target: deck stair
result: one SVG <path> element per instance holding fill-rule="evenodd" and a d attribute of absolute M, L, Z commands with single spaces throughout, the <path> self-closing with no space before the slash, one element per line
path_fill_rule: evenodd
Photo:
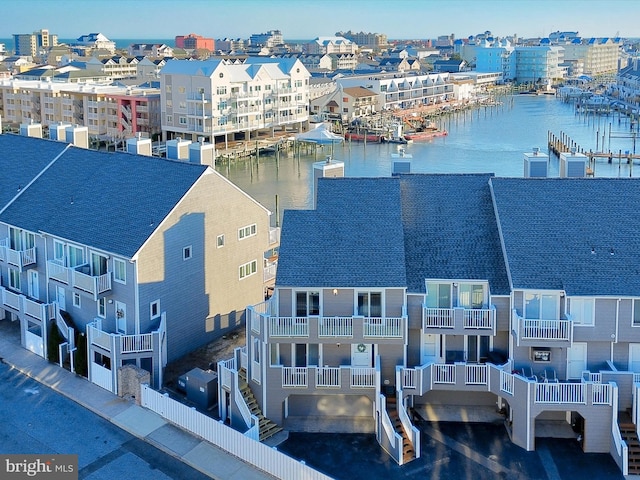
<path fill-rule="evenodd" d="M 626 442 L 628 449 L 628 475 L 640 475 L 640 442 L 636 430 L 636 426 L 632 421 L 629 415 L 625 413 L 620 413 L 618 420 L 618 423 L 622 439 Z"/>
<path fill-rule="evenodd" d="M 402 438 L 403 452 L 402 451 L 403 459 L 403 464 L 405 464 L 416 458 L 415 449 L 410 439 L 407 435 L 403 427 L 399 417 L 396 397 L 394 391 L 393 395 L 387 394 L 385 395 L 386 399 L 386 407 L 388 415 L 395 430 Z"/>
<path fill-rule="evenodd" d="M 259 420 L 259 439 L 261 442 L 271 437 L 277 433 L 283 430 L 279 425 L 264 416 L 253 393 L 248 384 L 246 376 L 246 370 L 243 368 L 238 371 L 239 384 L 238 386 L 244 400 L 252 414 L 256 416 Z"/>

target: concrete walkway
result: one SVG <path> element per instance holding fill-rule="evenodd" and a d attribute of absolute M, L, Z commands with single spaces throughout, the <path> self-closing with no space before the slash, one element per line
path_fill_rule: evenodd
<path fill-rule="evenodd" d="M 274 480 L 272 476 L 205 441 L 171 424 L 155 413 L 142 407 L 136 405 L 130 400 L 123 399 L 77 375 L 55 365 L 20 346 L 19 323 L 0 319 L 0 360 L 44 385 L 49 387 L 135 436 L 142 439 L 212 478 L 222 480 Z"/>

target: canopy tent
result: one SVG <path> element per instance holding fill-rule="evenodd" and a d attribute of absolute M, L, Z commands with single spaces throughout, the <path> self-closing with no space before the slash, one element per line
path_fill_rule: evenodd
<path fill-rule="evenodd" d="M 328 125 L 324 123 L 320 123 L 315 128 L 303 133 L 301 133 L 296 135 L 296 140 L 321 144 L 329 144 L 338 143 L 344 141 L 344 137 L 333 133 L 328 129 Z"/>

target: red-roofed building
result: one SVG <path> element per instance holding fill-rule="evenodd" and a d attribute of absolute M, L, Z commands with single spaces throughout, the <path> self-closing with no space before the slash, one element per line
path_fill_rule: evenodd
<path fill-rule="evenodd" d="M 177 48 L 190 49 L 204 49 L 214 52 L 215 40 L 211 38 L 206 38 L 202 36 L 191 33 L 185 36 L 175 36 L 175 45 Z"/>

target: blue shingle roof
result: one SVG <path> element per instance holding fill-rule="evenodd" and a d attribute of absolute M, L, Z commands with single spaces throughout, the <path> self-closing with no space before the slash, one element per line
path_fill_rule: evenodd
<path fill-rule="evenodd" d="M 403 219 L 408 290 L 412 292 L 425 292 L 425 279 L 467 279 L 488 280 L 492 294 L 503 295 L 509 294 L 509 284 L 501 250 L 498 232 L 489 187 L 490 174 L 436 175 L 423 175 L 409 174 L 400 176 L 402 184 Z"/>
<path fill-rule="evenodd" d="M 107 153 L 71 147 L 54 163 L 0 215 L 0 221 L 36 232 L 41 231 L 112 253 L 132 257 L 177 203 L 206 170 L 206 166 L 122 153 Z M 42 148 L 49 149 L 51 144 L 55 145 L 61 150 L 66 145 L 45 140 L 23 137 L 17 137 L 23 141 L 15 146 L 42 156 Z M 11 144 L 3 134 L 0 138 L 0 147 L 5 150 L 5 144 Z"/>
<path fill-rule="evenodd" d="M 327 179 L 320 178 L 318 182 L 318 208 L 314 211 L 298 211 L 288 210 L 284 214 L 276 282 L 278 286 L 352 287 L 406 287 L 405 263 L 400 205 L 400 190 L 398 178 L 349 178 Z"/>
<path fill-rule="evenodd" d="M 8 134 L 0 134 L 0 210 L 6 206 L 16 194 L 35 178 L 41 170 L 68 146 L 64 143 L 42 140 L 25 141 L 25 137 Z"/>
<path fill-rule="evenodd" d="M 611 295 L 640 296 L 640 236 L 637 229 L 640 224 L 640 179 L 513 179 L 499 178 L 491 181 L 508 263 L 514 288 L 547 289 L 564 289 L 568 295 Z"/>

